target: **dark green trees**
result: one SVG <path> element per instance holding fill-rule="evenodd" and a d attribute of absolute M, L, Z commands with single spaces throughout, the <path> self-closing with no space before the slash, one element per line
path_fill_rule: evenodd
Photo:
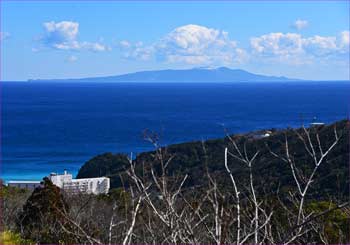
<path fill-rule="evenodd" d="M 63 196 L 59 188 L 53 184 L 48 178 L 44 178 L 43 187 L 35 189 L 31 196 L 28 199 L 23 208 L 17 227 L 24 238 L 47 244 L 57 244 L 63 241 L 67 242 L 72 241 L 65 231 L 65 226 L 67 226 L 65 215 L 69 207 L 67 203 L 65 203 Z"/>
<path fill-rule="evenodd" d="M 103 176 L 110 177 L 111 184 L 111 188 L 114 188 L 122 186 L 120 175 L 120 173 L 125 171 L 129 166 L 129 160 L 127 156 L 123 154 L 118 154 L 106 153 L 97 156 L 93 158 L 84 164 L 80 169 L 78 173 L 77 178 L 90 178 Z"/>

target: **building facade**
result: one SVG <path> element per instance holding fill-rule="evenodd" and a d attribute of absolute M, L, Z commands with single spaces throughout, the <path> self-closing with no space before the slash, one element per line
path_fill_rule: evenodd
<path fill-rule="evenodd" d="M 79 179 L 74 179 L 72 178 L 72 174 L 70 174 L 66 171 L 64 171 L 64 174 L 60 174 L 52 173 L 50 174 L 49 178 L 52 182 L 54 184 L 65 191 L 73 194 L 77 193 L 98 194 L 107 194 L 110 188 L 110 179 L 106 177 L 89 178 Z"/>
<path fill-rule="evenodd" d="M 65 170 L 63 174 L 51 173 L 48 177 L 52 183 L 68 193 L 75 194 L 81 193 L 92 194 L 108 194 L 110 187 L 110 179 L 106 177 L 89 178 L 79 179 L 73 179 L 72 175 Z M 35 188 L 43 186 L 41 181 L 26 181 L 22 180 L 20 181 L 8 181 L 7 184 L 8 186 L 15 187 L 23 189 L 34 190 Z"/>

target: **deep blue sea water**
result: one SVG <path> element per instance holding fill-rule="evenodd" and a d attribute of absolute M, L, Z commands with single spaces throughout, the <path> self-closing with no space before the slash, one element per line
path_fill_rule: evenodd
<path fill-rule="evenodd" d="M 40 179 L 51 172 L 62 172 L 65 168 L 76 174 L 83 163 L 98 154 L 106 152 L 143 152 L 154 148 L 143 139 L 143 130 L 148 129 L 160 132 L 162 145 L 195 140 L 224 137 L 225 133 L 224 128 L 233 133 L 268 128 L 284 128 L 288 126 L 296 127 L 301 125 L 301 114 L 305 122 L 311 122 L 314 117 L 323 122 L 327 123 L 346 118 L 349 110 L 350 90 L 350 82 L 304 82 L 272 83 L 200 84 L 188 83 L 171 84 L 149 83 L 145 84 L 135 83 L 100 84 L 94 83 L 52 83 L 2 82 L 1 87 L 2 93 L 1 98 L 2 112 L 1 119 L 2 129 L 1 133 L 2 155 L 2 178 L 6 180 L 15 179 Z"/>

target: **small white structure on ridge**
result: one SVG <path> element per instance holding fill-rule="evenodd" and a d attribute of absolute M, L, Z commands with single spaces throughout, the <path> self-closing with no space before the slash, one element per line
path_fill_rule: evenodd
<path fill-rule="evenodd" d="M 325 125 L 325 123 L 317 121 L 317 117 L 314 117 L 312 123 L 309 124 L 312 126 L 321 126 Z"/>

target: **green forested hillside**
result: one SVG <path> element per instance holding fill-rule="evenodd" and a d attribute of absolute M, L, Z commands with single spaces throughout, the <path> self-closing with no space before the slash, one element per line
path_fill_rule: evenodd
<path fill-rule="evenodd" d="M 44 179 L 44 185 L 31 193 L 11 187 L 2 186 L 0 194 L 3 209 L 2 216 L 4 232 L 0 233 L 0 242 L 6 244 L 128 244 L 132 243 L 149 244 L 319 244 L 349 244 L 349 121 L 341 121 L 331 125 L 317 126 L 310 128 L 271 130 L 267 137 L 263 137 L 267 131 L 255 132 L 202 142 L 194 142 L 158 147 L 155 135 L 150 134 L 145 138 L 155 144 L 155 151 L 141 153 L 131 162 L 126 155 L 107 153 L 96 156 L 83 165 L 78 174 L 78 178 L 110 176 L 112 188 L 108 194 L 95 195 L 84 193 L 70 193 L 53 185 L 48 179 Z"/>
<path fill-rule="evenodd" d="M 285 157 L 285 141 L 287 136 L 290 154 L 295 161 L 297 167 L 303 170 L 306 174 L 310 174 L 314 165 L 313 160 L 308 154 L 303 142 L 299 138 L 297 133 L 303 134 L 303 129 L 295 129 L 275 130 L 271 132 L 269 137 L 261 137 L 262 131 L 230 136 L 242 150 L 246 146 L 248 157 L 259 151 L 252 168 L 255 184 L 267 192 L 288 190 L 290 186 L 294 185 L 293 178 L 289 165 L 273 155 L 271 151 Z M 195 186 L 205 186 L 208 181 L 207 174 L 218 177 L 219 182 L 224 186 L 229 183 L 229 178 L 224 165 L 224 150 L 227 146 L 230 152 L 235 151 L 229 137 L 205 141 L 190 142 L 162 147 L 162 154 L 165 159 L 172 158 L 167 170 L 169 176 L 179 176 L 190 175 L 184 185 L 188 187 Z M 349 138 L 348 121 L 343 120 L 331 125 L 313 127 L 309 130 L 313 142 L 317 145 L 316 131 L 319 135 L 322 148 L 325 149 L 331 145 L 334 140 L 334 126 L 340 138 L 338 144 L 334 147 L 318 170 L 311 190 L 314 197 L 322 197 L 347 198 L 349 191 Z M 83 165 L 76 178 L 104 176 L 110 176 L 112 188 L 120 187 L 123 183 L 127 185 L 128 181 L 125 171 L 129 166 L 127 155 L 106 153 L 89 160 Z M 240 185 L 245 186 L 248 178 L 248 168 L 241 162 L 231 157 L 228 162 L 233 174 L 237 177 Z M 151 164 L 157 169 L 157 161 L 154 151 L 139 154 L 135 160 L 139 172 L 143 168 L 146 173 Z"/>

